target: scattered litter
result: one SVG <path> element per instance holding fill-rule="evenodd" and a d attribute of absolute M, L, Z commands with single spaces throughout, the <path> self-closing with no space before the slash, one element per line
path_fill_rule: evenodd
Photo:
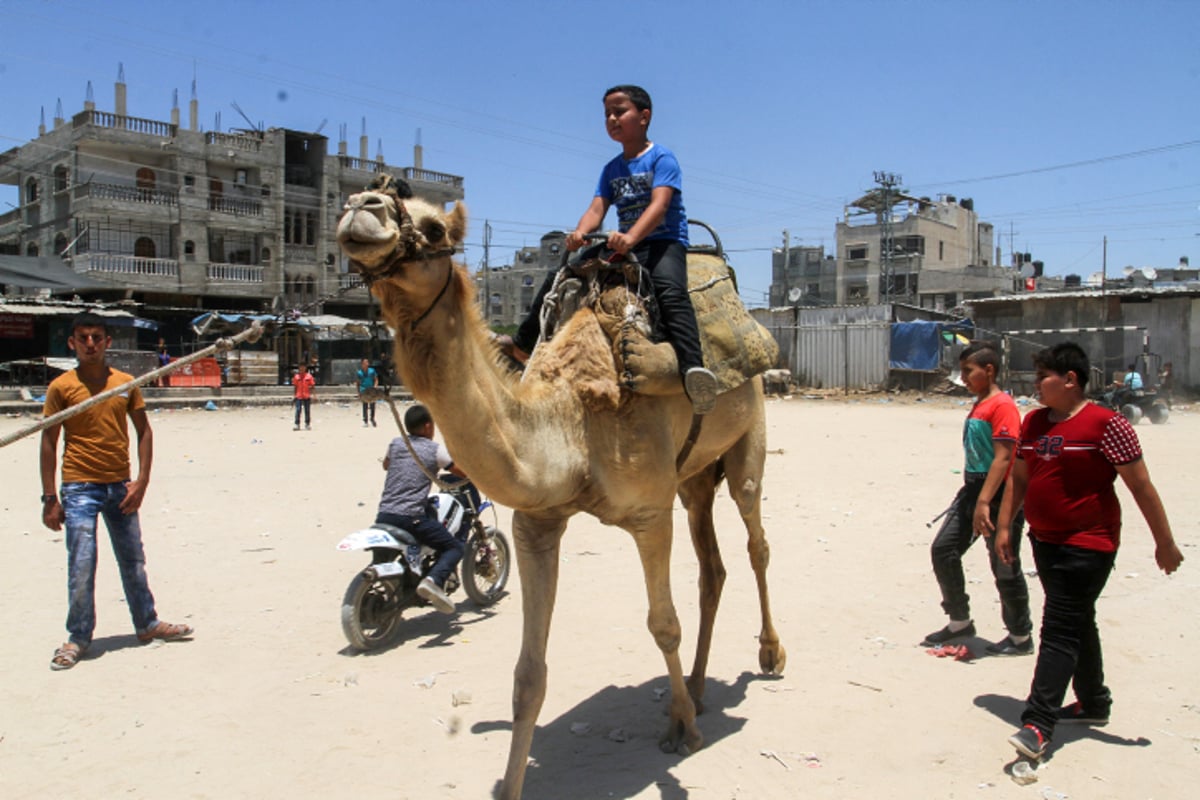
<path fill-rule="evenodd" d="M 620 743 L 626 742 L 628 740 L 628 736 L 624 730 L 620 728 L 615 728 L 607 734 L 606 738 L 612 741 Z"/>
<path fill-rule="evenodd" d="M 1041 791 L 1041 795 L 1044 800 L 1066 800 L 1070 796 L 1063 792 L 1056 791 L 1051 787 L 1047 786 Z"/>
<path fill-rule="evenodd" d="M 791 767 L 774 751 L 770 750 L 761 750 L 760 754 L 768 759 L 772 759 L 778 762 L 786 769 L 790 771 Z"/>
<path fill-rule="evenodd" d="M 452 706 L 456 707 L 460 705 L 470 704 L 472 700 L 472 696 L 470 692 L 466 690 L 457 690 L 452 693 L 451 698 Z"/>
<path fill-rule="evenodd" d="M 358 678 L 357 674 L 347 674 L 343 679 L 343 685 L 348 687 L 349 686 L 354 686 L 358 685 Z"/>
<path fill-rule="evenodd" d="M 1135 579 L 1139 577 L 1139 573 L 1135 572 L 1129 572 L 1124 577 L 1128 579 Z"/>
<path fill-rule="evenodd" d="M 579 735 L 583 735 L 589 732 L 591 728 L 590 723 L 584 722 L 580 722 L 576 723 L 572 723 L 569 729 L 572 734 Z"/>
<path fill-rule="evenodd" d="M 1027 785 L 1036 782 L 1038 778 L 1036 771 L 1032 765 L 1027 761 L 1022 760 L 1014 764 L 1011 770 L 1012 781 L 1020 785 Z"/>
<path fill-rule="evenodd" d="M 204 409 L 207 411 L 214 411 L 218 410 L 218 408 L 214 401 L 210 400 L 205 403 Z"/>
<path fill-rule="evenodd" d="M 847 680 L 847 683 L 851 685 L 871 690 L 877 692 L 883 692 L 882 688 L 862 683 L 852 680 Z"/>
<path fill-rule="evenodd" d="M 655 701 L 661 701 L 668 691 L 666 688 L 653 688 L 654 697 Z"/>
<path fill-rule="evenodd" d="M 967 645 L 946 645 L 928 649 L 927 648 L 926 653 L 937 657 L 950 657 L 957 661 L 970 661 L 974 657 Z"/>
<path fill-rule="evenodd" d="M 778 692 L 788 692 L 795 691 L 795 688 L 791 686 L 783 684 L 766 684 L 761 687 L 765 690 L 773 693 Z"/>
<path fill-rule="evenodd" d="M 436 673 L 433 673 L 425 677 L 414 682 L 414 686 L 427 689 L 432 688 L 436 682 Z"/>

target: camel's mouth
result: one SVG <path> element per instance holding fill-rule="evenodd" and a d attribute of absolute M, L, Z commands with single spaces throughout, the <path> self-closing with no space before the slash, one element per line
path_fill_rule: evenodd
<path fill-rule="evenodd" d="M 379 271 L 391 258 L 397 249 L 400 239 L 400 227 L 394 202 L 390 197 L 374 192 L 362 192 L 348 198 L 343 214 L 337 226 L 336 237 L 340 247 L 360 272 L 369 273 Z"/>

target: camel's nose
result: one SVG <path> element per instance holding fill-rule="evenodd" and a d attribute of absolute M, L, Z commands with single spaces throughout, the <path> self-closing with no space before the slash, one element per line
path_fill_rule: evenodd
<path fill-rule="evenodd" d="M 387 217 L 387 200 L 384 196 L 374 192 L 362 192 L 348 197 L 344 209 L 348 212 L 356 212 L 360 211 L 373 214 L 382 221 Z"/>

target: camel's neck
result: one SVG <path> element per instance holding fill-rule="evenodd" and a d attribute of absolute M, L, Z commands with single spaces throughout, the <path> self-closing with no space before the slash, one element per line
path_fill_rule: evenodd
<path fill-rule="evenodd" d="M 568 431 L 578 430 L 582 410 L 572 394 L 542 385 L 522 385 L 504 371 L 470 300 L 461 298 L 464 288 L 458 281 L 414 330 L 397 330 L 396 355 L 399 373 L 417 400 L 428 407 L 454 461 L 482 491 L 498 503 L 516 509 L 543 508 L 569 502 L 574 473 L 583 471 L 584 456 L 577 442 L 568 441 Z"/>

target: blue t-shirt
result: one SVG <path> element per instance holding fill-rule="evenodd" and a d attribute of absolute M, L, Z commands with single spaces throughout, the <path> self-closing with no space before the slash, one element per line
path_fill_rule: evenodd
<path fill-rule="evenodd" d="M 1144 388 L 1144 385 L 1139 372 L 1131 371 L 1126 374 L 1123 381 L 1125 388 L 1133 390 L 1140 390 Z"/>
<path fill-rule="evenodd" d="M 688 245 L 687 220 L 682 200 L 682 177 L 679 164 L 671 150 L 654 143 L 646 152 L 628 161 L 622 154 L 613 159 L 603 168 L 595 195 L 617 208 L 618 225 L 620 232 L 627 232 L 649 205 L 653 188 L 664 186 L 674 189 L 669 207 L 662 223 L 645 237 L 643 241 L 668 240 Z"/>
<path fill-rule="evenodd" d="M 358 388 L 360 393 L 372 388 L 376 385 L 376 370 L 369 366 L 365 371 L 361 369 L 357 370 L 356 373 L 358 380 Z"/>

